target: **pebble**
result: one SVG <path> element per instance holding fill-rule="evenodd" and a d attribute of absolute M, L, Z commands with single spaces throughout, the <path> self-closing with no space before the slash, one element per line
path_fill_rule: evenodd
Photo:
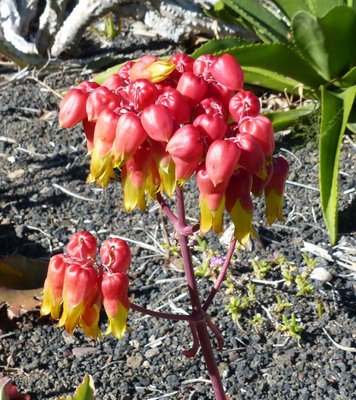
<path fill-rule="evenodd" d="M 156 356 L 160 353 L 160 349 L 156 348 L 154 348 L 147 350 L 144 354 L 145 358 L 149 358 L 148 359 L 152 358 Z"/>

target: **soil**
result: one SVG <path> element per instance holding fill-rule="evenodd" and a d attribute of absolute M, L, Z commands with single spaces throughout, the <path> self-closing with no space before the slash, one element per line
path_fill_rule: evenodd
<path fill-rule="evenodd" d="M 330 246 L 321 212 L 318 188 L 318 154 L 316 145 L 307 145 L 297 151 L 291 145 L 293 132 L 287 135 L 277 134 L 277 152 L 287 158 L 291 166 L 284 204 L 285 222 L 268 226 L 264 220 L 262 201 L 256 202 L 255 226 L 260 238 L 253 240 L 247 249 L 237 249 L 231 268 L 236 289 L 224 287 L 215 300 L 211 310 L 213 321 L 217 324 L 225 339 L 225 349 L 216 355 L 226 391 L 231 399 L 328 399 L 348 400 L 354 398 L 356 382 L 355 371 L 356 326 L 355 321 L 355 252 L 356 244 L 355 221 L 355 144 L 352 137 L 347 135 L 342 149 L 340 167 L 339 231 L 338 246 Z M 168 257 L 164 244 L 164 225 L 174 243 L 174 235 L 153 203 L 144 214 L 138 210 L 127 214 L 120 207 L 122 192 L 118 181 L 105 190 L 85 183 L 89 164 L 83 135 L 79 126 L 69 130 L 59 129 L 57 119 L 59 98 L 54 91 L 60 93 L 87 77 L 69 60 L 56 73 L 45 70 L 38 74 L 29 71 L 10 82 L 14 70 L 4 71 L 0 99 L 0 205 L 0 257 L 16 253 L 38 259 L 48 259 L 52 254 L 62 252 L 70 234 L 79 230 L 90 230 L 101 242 L 111 235 L 130 237 L 133 261 L 130 273 L 130 292 L 137 303 L 149 308 L 177 312 L 181 309 L 189 310 L 189 299 L 178 257 Z M 96 342 L 85 337 L 77 330 L 72 337 L 55 327 L 55 322 L 40 317 L 37 310 L 9 320 L 4 306 L 0 311 L 0 376 L 10 376 L 21 391 L 31 394 L 31 399 L 54 399 L 72 393 L 86 374 L 93 375 L 97 399 L 213 399 L 212 391 L 200 351 L 195 359 L 183 357 L 182 350 L 191 344 L 186 323 L 148 318 L 132 311 L 129 316 L 130 332 L 120 341 L 108 336 Z M 271 270 L 261 279 L 257 280 L 250 259 L 271 260 L 278 252 L 297 268 L 294 274 L 308 273 L 302 250 L 309 244 L 315 245 L 319 255 L 306 253 L 332 275 L 330 282 L 307 277 L 313 291 L 301 295 L 295 283 L 289 285 L 283 280 L 281 265 L 273 264 Z M 177 50 L 177 46 L 137 37 L 122 52 L 123 61 L 146 51 L 153 51 L 160 54 Z M 226 309 L 232 294 L 246 297 L 246 284 L 255 282 L 255 298 L 236 323 Z M 197 190 L 191 182 L 185 189 L 188 217 L 197 221 Z M 290 319 L 293 313 L 302 328 L 300 340 L 281 330 L 283 313 Z M 211 270 L 209 276 L 198 279 L 203 299 L 208 294 L 216 271 Z M 217 254 L 224 255 L 225 247 L 214 235 L 208 234 L 205 239 Z M 291 305 L 278 314 L 276 295 Z M 195 251 L 196 259 L 203 253 Z M 142 247 L 142 242 L 153 248 Z"/>

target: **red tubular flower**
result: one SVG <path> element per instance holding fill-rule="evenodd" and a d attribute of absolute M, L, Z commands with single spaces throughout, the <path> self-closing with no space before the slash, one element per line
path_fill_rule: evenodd
<path fill-rule="evenodd" d="M 101 246 L 100 251 L 100 255 L 103 265 L 107 268 L 113 273 L 118 272 L 127 273 L 131 262 L 131 253 L 130 249 L 128 245 L 124 240 L 117 238 L 110 238 L 104 242 Z"/>
<path fill-rule="evenodd" d="M 184 180 L 189 178 L 194 172 L 202 160 L 204 150 L 204 146 L 201 139 L 199 130 L 191 124 L 187 124 L 176 131 L 170 140 L 167 145 L 166 150 L 171 155 L 176 167 L 176 180 Z"/>
<path fill-rule="evenodd" d="M 87 179 L 88 182 L 95 182 L 105 188 L 111 180 L 115 178 L 115 175 L 113 167 L 113 147 L 116 134 L 116 128 L 120 119 L 120 115 L 109 109 L 105 109 L 100 115 L 96 123 L 94 134 L 94 143 L 93 150 L 91 154 L 90 173 Z"/>
<path fill-rule="evenodd" d="M 195 113 L 196 116 L 200 114 L 206 114 L 226 119 L 227 113 L 227 112 L 222 102 L 218 99 L 210 97 L 211 98 L 205 98 L 198 104 L 196 108 Z"/>
<path fill-rule="evenodd" d="M 215 186 L 209 177 L 205 166 L 200 166 L 196 174 L 197 185 L 199 190 L 200 220 L 200 230 L 203 235 L 212 228 L 215 232 L 219 234 L 222 232 L 223 222 L 223 215 L 225 204 L 225 193 L 224 195 L 228 180 Z"/>
<path fill-rule="evenodd" d="M 208 145 L 209 145 L 216 140 L 221 139 L 224 137 L 227 131 L 227 125 L 224 119 L 220 117 L 206 114 L 202 114 L 197 117 L 193 120 L 193 125 L 198 128 L 201 134 L 206 140 Z"/>
<path fill-rule="evenodd" d="M 69 241 L 66 248 L 67 253 L 69 257 L 82 261 L 91 260 L 95 260 L 96 256 L 97 246 L 97 241 L 95 237 L 91 233 L 87 231 L 79 231 L 70 236 Z"/>
<path fill-rule="evenodd" d="M 102 304 L 102 297 L 100 287 L 100 277 L 98 277 L 98 281 L 96 286 L 92 290 L 89 294 L 87 299 L 85 303 L 85 307 L 83 312 L 81 315 L 78 323 L 86 335 L 93 339 L 101 338 L 101 334 L 99 326 L 100 312 Z"/>
<path fill-rule="evenodd" d="M 86 103 L 86 108 L 88 119 L 89 121 L 93 122 L 97 121 L 102 111 L 107 110 L 113 110 L 120 106 L 121 98 L 117 95 L 113 93 L 106 87 L 100 86 L 95 89 L 89 96 Z"/>
<path fill-rule="evenodd" d="M 167 63 L 171 63 L 175 64 L 175 70 L 170 74 L 170 78 L 174 80 L 178 81 L 180 77 L 184 72 L 191 71 L 193 70 L 193 67 L 194 59 L 190 56 L 184 53 L 177 53 L 170 57 L 170 58 Z"/>
<path fill-rule="evenodd" d="M 151 82 L 145 79 L 138 79 L 129 85 L 128 91 L 129 101 L 133 106 L 135 110 L 141 111 L 151 104 L 154 104 L 159 94 L 159 92 L 155 85 Z"/>
<path fill-rule="evenodd" d="M 235 92 L 231 90 L 217 82 L 213 81 L 212 81 L 208 83 L 208 89 L 206 95 L 207 98 L 211 97 L 214 98 L 219 99 L 222 103 L 226 111 L 227 110 L 229 109 L 229 102 L 234 93 Z"/>
<path fill-rule="evenodd" d="M 128 292 L 129 280 L 126 274 L 119 272 L 111 274 L 111 273 L 104 272 L 102 277 L 101 286 L 101 291 L 103 298 L 103 304 L 109 320 L 109 325 L 106 334 L 112 333 L 118 339 L 123 337 L 126 329 L 126 324 L 129 308 Z"/>
<path fill-rule="evenodd" d="M 284 220 L 282 211 L 283 205 L 283 198 L 285 186 L 289 169 L 289 164 L 284 158 L 279 156 L 273 159 L 273 172 L 271 178 L 264 191 L 265 192 L 266 210 L 266 218 L 270 226 L 277 218 L 280 222 Z"/>
<path fill-rule="evenodd" d="M 275 143 L 274 132 L 273 128 L 272 123 L 266 116 L 259 115 L 251 118 L 247 118 L 240 123 L 239 129 L 241 133 L 248 133 L 254 136 L 258 142 L 262 149 L 266 157 L 272 156 L 275 148 Z"/>
<path fill-rule="evenodd" d="M 116 133 L 113 150 L 114 152 L 115 167 L 120 168 L 123 163 L 132 156 L 142 144 L 143 144 L 147 137 L 147 133 L 143 127 L 140 119 L 134 112 L 128 112 L 121 115 L 118 121 L 116 129 Z"/>
<path fill-rule="evenodd" d="M 74 126 L 79 122 L 83 120 L 87 117 L 86 105 L 88 94 L 80 90 L 75 88 L 70 90 L 62 100 L 60 104 L 59 116 L 59 123 L 61 128 L 70 128 Z"/>
<path fill-rule="evenodd" d="M 217 60 L 217 57 L 211 54 L 205 54 L 200 56 L 194 61 L 193 66 L 193 73 L 198 77 L 202 77 L 206 81 L 211 81 L 214 79 L 210 71 L 210 68 L 213 63 Z"/>
<path fill-rule="evenodd" d="M 250 235 L 255 236 L 257 235 L 252 225 L 253 205 L 250 194 L 252 183 L 252 176 L 250 172 L 243 168 L 238 168 L 231 177 L 226 192 L 226 208 L 230 216 L 235 227 L 235 231 L 234 236 L 241 244 L 245 246 L 249 239 Z"/>
<path fill-rule="evenodd" d="M 234 90 L 239 90 L 243 89 L 244 75 L 240 65 L 235 58 L 231 55 L 226 53 L 216 59 L 210 66 L 209 70 L 211 74 L 215 80 L 229 89 Z"/>
<path fill-rule="evenodd" d="M 167 90 L 158 97 L 155 104 L 160 104 L 166 106 L 170 111 L 173 119 L 179 124 L 181 124 L 189 122 L 191 117 L 191 110 L 186 100 L 182 94 L 175 89 L 174 88 Z"/>
<path fill-rule="evenodd" d="M 145 195 L 147 186 L 150 185 L 150 177 L 151 155 L 152 157 L 151 150 L 148 146 L 144 146 L 144 145 L 139 147 L 135 153 L 125 164 L 122 169 L 122 185 L 124 192 L 124 202 L 123 202 L 125 210 L 130 211 L 137 207 L 143 211 L 146 209 L 146 199 Z"/>
<path fill-rule="evenodd" d="M 206 167 L 209 177 L 215 186 L 224 181 L 228 181 L 233 172 L 236 168 L 240 155 L 240 150 L 233 141 L 227 140 L 215 140 L 210 146 L 206 155 L 206 159 L 205 161 Z"/>
<path fill-rule="evenodd" d="M 63 312 L 57 326 L 61 327 L 64 326 L 68 333 L 72 334 L 80 319 L 83 314 L 88 303 L 91 299 L 92 294 L 98 284 L 98 274 L 91 264 L 86 263 L 84 268 L 81 264 L 72 263 L 67 266 L 65 273 L 63 287 Z"/>
<path fill-rule="evenodd" d="M 194 106 L 200 102 L 206 94 L 208 86 L 206 81 L 202 78 L 198 77 L 192 72 L 189 71 L 182 74 L 177 84 L 176 88 L 187 100 L 190 106 Z"/>
<path fill-rule="evenodd" d="M 235 143 L 241 152 L 240 157 L 238 162 L 240 166 L 246 169 L 253 174 L 260 176 L 263 178 L 266 177 L 265 161 L 265 157 L 262 149 L 259 144 L 258 140 L 253 136 L 246 133 L 236 135 Z"/>
<path fill-rule="evenodd" d="M 229 110 L 232 117 L 235 122 L 240 123 L 241 119 L 248 116 L 250 117 L 254 117 L 258 115 L 260 111 L 260 102 L 257 96 L 253 92 L 249 91 L 245 91 L 241 90 L 230 99 L 229 106 Z"/>
<path fill-rule="evenodd" d="M 89 122 L 87 118 L 85 118 L 82 122 L 83 128 L 86 138 L 87 147 L 89 155 L 92 152 L 94 144 L 94 134 L 96 122 Z"/>
<path fill-rule="evenodd" d="M 168 142 L 173 132 L 173 120 L 171 114 L 169 110 L 166 106 L 159 104 L 152 104 L 144 109 L 141 115 L 141 122 L 149 137 L 157 141 Z"/>
<path fill-rule="evenodd" d="M 102 86 L 107 87 L 110 91 L 115 92 L 116 90 L 124 85 L 124 81 L 122 77 L 118 74 L 113 74 L 107 78 L 102 84 Z"/>
<path fill-rule="evenodd" d="M 63 300 L 62 294 L 63 288 L 64 277 L 67 264 L 64 254 L 59 254 L 51 257 L 48 268 L 47 275 L 44 285 L 43 298 L 41 307 L 40 311 L 41 315 L 46 315 L 51 314 L 53 319 L 59 319 L 59 317 Z"/>

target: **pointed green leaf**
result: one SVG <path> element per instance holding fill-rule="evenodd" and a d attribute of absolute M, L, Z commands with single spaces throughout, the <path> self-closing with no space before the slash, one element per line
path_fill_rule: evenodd
<path fill-rule="evenodd" d="M 339 84 L 342 87 L 346 88 L 352 86 L 356 84 L 356 67 L 354 67 L 344 75 L 340 80 L 335 82 L 335 84 Z"/>
<path fill-rule="evenodd" d="M 355 98 L 354 103 L 352 109 L 350 113 L 347 125 L 347 128 L 352 132 L 356 134 L 356 100 Z"/>
<path fill-rule="evenodd" d="M 244 73 L 244 77 L 245 83 L 252 85 L 266 88 L 280 92 L 287 92 L 293 94 L 298 95 L 300 94 L 300 90 L 302 87 L 302 93 L 304 97 L 313 98 L 317 98 L 317 97 L 314 91 L 308 87 L 304 86 L 299 82 L 295 80 L 274 72 L 260 68 L 245 66 L 243 68 Z"/>
<path fill-rule="evenodd" d="M 338 171 L 340 154 L 342 141 L 346 126 L 356 94 L 356 85 L 338 94 L 328 91 L 323 85 L 322 90 L 322 113 L 319 144 L 319 172 L 321 199 L 322 210 L 329 234 L 331 244 L 336 244 L 338 228 Z"/>
<path fill-rule="evenodd" d="M 304 85 L 313 89 L 318 90 L 319 86 L 325 82 L 323 78 L 315 72 L 313 68 L 293 49 L 287 45 L 282 43 L 264 43 L 260 44 L 255 44 L 239 46 L 235 48 L 226 49 L 225 51 L 233 55 L 239 62 L 243 68 L 247 66 L 260 68 L 280 74 L 297 81 Z"/>
<path fill-rule="evenodd" d="M 274 2 L 284 13 L 291 21 L 295 13 L 302 10 L 306 11 L 310 11 L 310 9 L 307 4 L 305 0 L 273 0 L 273 4 Z"/>
<path fill-rule="evenodd" d="M 83 381 L 78 387 L 75 392 L 73 396 L 73 400 L 93 400 L 94 398 L 94 385 L 93 378 L 89 375 L 85 375 Z"/>
<path fill-rule="evenodd" d="M 350 8 L 345 6 L 341 6 L 330 10 L 323 18 L 317 18 L 310 14 L 304 11 L 298 12 L 294 17 L 292 23 L 293 36 L 297 47 L 304 57 L 325 80 L 330 80 L 346 73 L 351 66 L 354 65 L 356 55 L 354 42 L 356 37 L 356 13 Z"/>
<path fill-rule="evenodd" d="M 253 27 L 256 34 L 262 41 L 286 41 L 288 37 L 289 29 L 284 22 L 276 17 L 263 6 L 259 0 L 224 0 L 225 3 L 235 12 L 243 17 Z"/>
<path fill-rule="evenodd" d="M 226 52 L 227 49 L 243 45 L 248 43 L 248 41 L 236 36 L 232 37 L 228 37 L 220 39 L 214 39 L 210 40 L 202 45 L 191 54 L 192 58 L 196 58 L 203 54 L 214 54 Z"/>
<path fill-rule="evenodd" d="M 343 5 L 347 5 L 347 0 L 308 0 L 309 5 L 313 15 L 317 17 L 322 17 L 333 8 L 339 6 Z"/>
<path fill-rule="evenodd" d="M 315 105 L 307 105 L 300 108 L 286 111 L 282 111 L 266 113 L 264 115 L 268 117 L 272 121 L 273 127 L 276 132 L 282 130 L 289 128 L 302 118 L 307 116 L 315 111 Z"/>

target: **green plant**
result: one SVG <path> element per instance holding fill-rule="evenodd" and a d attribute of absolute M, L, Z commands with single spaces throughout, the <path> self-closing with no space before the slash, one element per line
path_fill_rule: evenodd
<path fill-rule="evenodd" d="M 272 268 L 270 263 L 265 260 L 262 260 L 254 259 L 250 261 L 253 268 L 254 273 L 257 279 L 263 279 L 268 273 L 271 269 Z"/>
<path fill-rule="evenodd" d="M 356 55 L 354 44 L 356 33 L 356 2 L 352 0 L 271 0 L 267 2 L 261 2 L 257 0 L 220 0 L 209 10 L 210 14 L 227 22 L 242 26 L 252 32 L 258 43 L 253 43 L 240 38 L 225 38 L 208 42 L 193 53 L 194 58 L 206 53 L 222 54 L 227 51 L 238 59 L 244 70 L 246 83 L 274 90 L 296 94 L 302 89 L 303 95 L 310 99 L 319 100 L 321 119 L 319 139 L 319 181 L 322 210 L 332 245 L 337 241 L 338 227 L 338 172 L 341 147 L 346 128 L 356 133 L 356 105 L 355 101 L 356 89 Z M 273 122 L 276 129 L 288 127 L 298 119 L 310 113 L 314 108 L 311 104 L 284 112 L 273 113 L 268 115 Z"/>
<path fill-rule="evenodd" d="M 301 325 L 298 325 L 296 318 L 294 313 L 292 313 L 290 319 L 284 314 L 282 316 L 282 323 L 279 328 L 282 332 L 286 332 L 289 336 L 293 337 L 300 341 L 301 337 L 300 332 L 305 328 Z"/>
<path fill-rule="evenodd" d="M 288 302 L 284 302 L 281 297 L 281 296 L 277 294 L 276 297 L 277 303 L 276 308 L 275 308 L 277 313 L 283 313 L 283 312 L 286 308 L 290 308 L 292 305 L 292 304 Z"/>

